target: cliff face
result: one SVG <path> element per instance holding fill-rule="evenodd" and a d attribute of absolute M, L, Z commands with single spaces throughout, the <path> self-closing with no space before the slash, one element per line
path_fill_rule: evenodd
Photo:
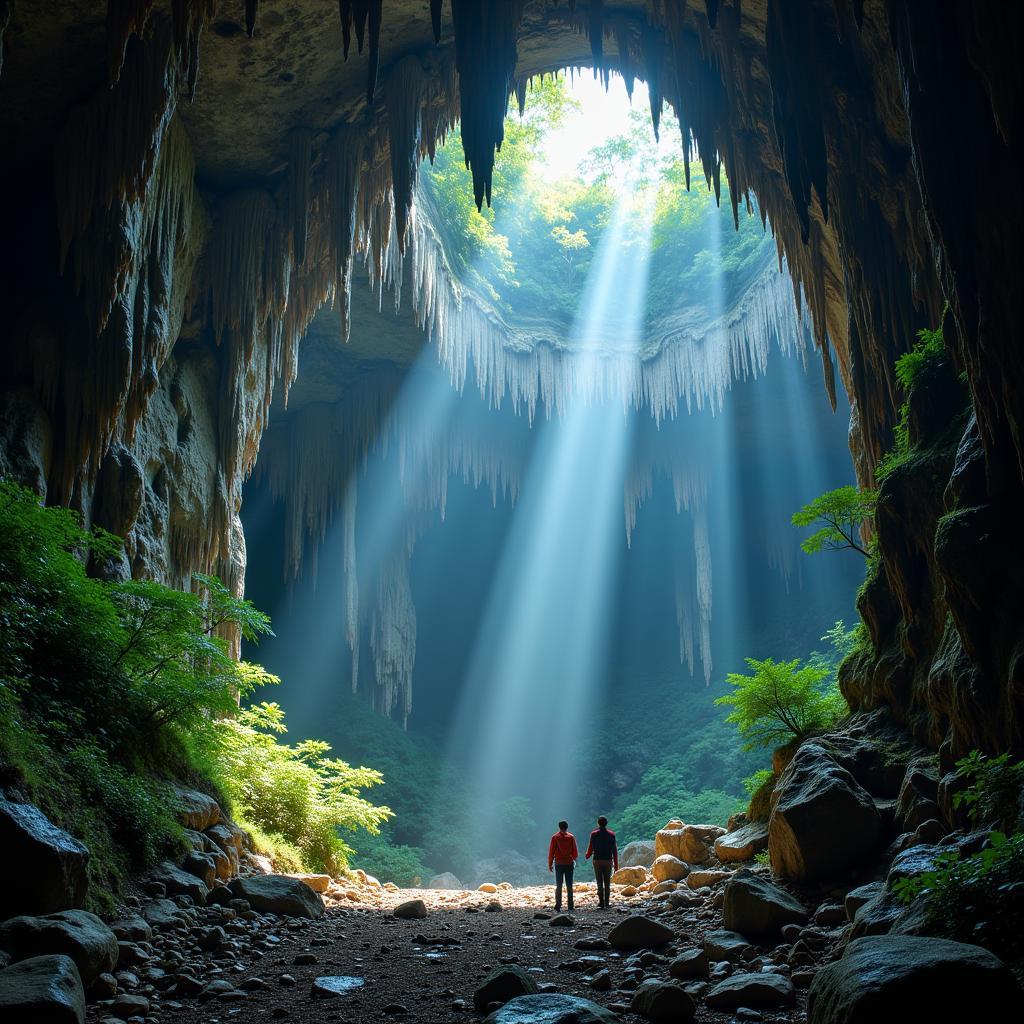
<path fill-rule="evenodd" d="M 1021 221 L 1021 10 L 1012 5 L 944 0 L 924 6 L 881 0 L 549 4 L 547 0 L 341 3 L 263 1 L 245 5 L 209 0 L 82 0 L 60 5 L 19 0 L 3 6 L 0 132 L 5 141 L 2 289 L 6 339 L 2 386 L 2 468 L 128 536 L 128 572 L 184 582 L 196 568 L 219 571 L 240 587 L 245 563 L 237 521 L 242 482 L 255 464 L 275 388 L 284 395 L 296 372 L 300 340 L 317 309 L 333 299 L 346 336 L 353 257 L 365 258 L 373 279 L 399 280 L 415 248 L 409 214 L 417 167 L 458 115 L 478 199 L 486 199 L 507 97 L 535 74 L 578 63 L 617 69 L 672 105 L 702 153 L 712 189 L 727 170 L 734 202 L 754 192 L 804 293 L 823 356 L 831 349 L 854 405 L 852 444 L 858 475 L 868 484 L 889 444 L 898 401 L 892 363 L 949 306 L 946 337 L 953 369 L 966 371 L 975 416 L 958 450 L 930 463 L 927 477 L 886 481 L 879 524 L 883 582 L 869 585 L 878 655 L 847 682 L 855 702 L 889 701 L 937 742 L 952 724 L 955 743 L 1020 743 L 1020 632 L 1015 613 L 1022 543 L 1013 529 L 1024 464 L 1024 350 L 1019 341 L 1022 295 L 1011 276 L 1016 228 Z"/>

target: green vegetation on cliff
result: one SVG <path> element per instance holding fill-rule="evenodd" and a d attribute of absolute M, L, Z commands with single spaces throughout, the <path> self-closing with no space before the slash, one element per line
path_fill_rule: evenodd
<path fill-rule="evenodd" d="M 131 874 L 182 848 L 182 832 L 175 822 L 174 779 L 213 790 L 243 822 L 259 827 L 303 864 L 317 868 L 340 868 L 349 852 L 337 829 L 374 828 L 390 813 L 359 798 L 359 790 L 379 782 L 378 774 L 326 758 L 326 744 L 281 745 L 274 737 L 284 726 L 279 715 L 266 706 L 237 714 L 239 698 L 275 679 L 258 666 L 233 660 L 222 632 L 233 626 L 250 642 L 269 631 L 269 620 L 246 601 L 234 597 L 215 577 L 197 576 L 198 593 L 182 593 L 152 581 L 105 580 L 87 571 L 115 561 L 121 541 L 100 531 L 85 532 L 74 511 L 42 506 L 35 494 L 12 483 L 0 482 L 0 786 L 20 792 L 91 849 L 91 899 L 99 905 Z"/>

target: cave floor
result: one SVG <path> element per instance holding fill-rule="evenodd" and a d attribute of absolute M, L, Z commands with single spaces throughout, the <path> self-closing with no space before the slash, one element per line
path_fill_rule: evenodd
<path fill-rule="evenodd" d="M 639 894 L 631 899 L 613 898 L 611 910 L 598 909 L 593 884 L 578 886 L 573 927 L 553 927 L 541 914 L 554 915 L 552 886 L 510 889 L 493 894 L 406 890 L 379 893 L 372 906 L 329 901 L 327 914 L 317 922 L 260 915 L 249 921 L 224 921 L 220 907 L 196 908 L 186 925 L 155 933 L 149 962 L 128 969 L 137 975 L 138 985 L 120 976 L 122 992 L 134 990 L 150 999 L 150 1006 L 129 1017 L 129 1024 L 228 1024 L 232 1021 L 359 1022 L 367 1021 L 476 1022 L 487 1016 L 474 1010 L 473 994 L 493 968 L 513 963 L 530 972 L 543 990 L 583 997 L 616 1011 L 622 1021 L 639 1023 L 645 1019 L 627 1010 L 632 994 L 625 972 L 636 965 L 635 955 L 608 949 L 577 948 L 582 939 L 603 939 L 624 914 L 645 913 L 673 927 L 679 939 L 664 952 L 664 961 L 645 964 L 646 976 L 668 980 L 667 965 L 674 952 L 701 943 L 705 932 L 723 927 L 721 912 L 708 897 L 695 906 L 671 912 L 665 901 Z M 797 1021 L 805 1019 L 806 990 L 797 990 L 797 1003 L 783 1009 L 715 1012 L 698 1000 L 695 1021 L 720 1022 L 736 1020 Z M 324 976 L 359 978 L 363 984 L 341 995 L 326 998 L 313 993 L 314 979 Z M 184 971 L 224 992 L 184 995 L 166 983 Z M 589 980 L 599 965 L 568 966 L 584 957 L 599 957 L 611 976 L 611 990 L 597 992 Z M 426 918 L 406 920 L 393 916 L 394 907 L 409 899 L 423 899 L 429 909 Z M 89 1023 L 116 1024 L 110 1013 L 128 1014 L 107 1004 L 91 1005 Z M 226 926 L 229 938 L 216 951 L 203 952 L 204 939 L 216 925 Z M 501 910 L 484 909 L 497 901 Z"/>

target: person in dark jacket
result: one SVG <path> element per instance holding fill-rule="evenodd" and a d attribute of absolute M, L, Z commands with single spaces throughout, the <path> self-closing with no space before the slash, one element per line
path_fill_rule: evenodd
<path fill-rule="evenodd" d="M 567 890 L 567 907 L 570 912 L 574 909 L 573 892 L 573 873 L 578 854 L 578 849 L 575 837 L 568 830 L 568 822 L 563 820 L 558 823 L 558 831 L 550 839 L 548 857 L 549 872 L 554 870 L 556 882 L 555 907 L 556 912 L 561 910 L 563 882 Z"/>
<path fill-rule="evenodd" d="M 603 909 L 609 907 L 611 877 L 614 870 L 618 870 L 618 857 L 615 833 L 607 828 L 607 818 L 602 816 L 597 819 L 598 828 L 591 832 L 588 848 L 585 855 L 587 860 L 592 857 L 598 892 L 599 908 Z"/>

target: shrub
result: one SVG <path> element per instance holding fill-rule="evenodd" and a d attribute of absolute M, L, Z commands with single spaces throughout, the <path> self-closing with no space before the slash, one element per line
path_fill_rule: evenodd
<path fill-rule="evenodd" d="M 984 826 L 1012 830 L 1020 821 L 1020 802 L 1024 781 L 1024 760 L 1011 765 L 1009 752 L 995 757 L 987 757 L 978 751 L 974 751 L 956 763 L 959 772 L 968 782 L 968 786 L 954 796 L 954 807 L 965 807 L 972 823 L 977 826 Z"/>
<path fill-rule="evenodd" d="M 817 530 L 800 543 L 805 553 L 813 554 L 823 550 L 854 550 L 867 558 L 871 557 L 870 547 L 863 543 L 860 536 L 862 524 L 873 519 L 877 502 L 877 491 L 848 486 L 844 486 L 824 493 L 793 514 L 791 520 L 796 527 L 807 527 L 818 526 Z"/>
<path fill-rule="evenodd" d="M 730 673 L 726 680 L 735 690 L 717 699 L 716 703 L 733 707 L 726 719 L 737 726 L 747 749 L 776 747 L 800 741 L 833 725 L 847 709 L 828 668 L 809 664 L 800 668 L 800 659 L 783 662 L 747 658 L 747 663 L 753 671 L 752 675 Z M 827 686 L 821 686 L 825 680 L 830 680 Z"/>

